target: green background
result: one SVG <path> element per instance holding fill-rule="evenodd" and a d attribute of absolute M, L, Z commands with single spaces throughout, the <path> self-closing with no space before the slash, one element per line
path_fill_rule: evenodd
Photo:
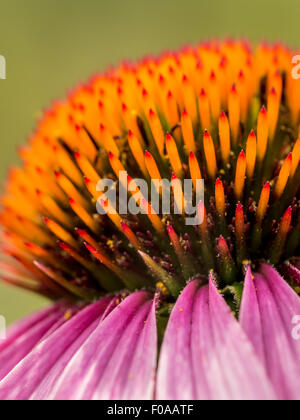
<path fill-rule="evenodd" d="M 280 40 L 292 46 L 300 46 L 300 0 L 294 0 L 108 0 L 4 0 L 0 0 L 0 54 L 5 56 L 7 63 L 7 80 L 0 80 L 0 179 L 2 187 L 9 164 L 17 162 L 17 145 L 24 143 L 42 109 L 48 106 L 53 99 L 60 97 L 78 82 L 86 79 L 89 75 L 97 70 L 102 70 L 124 58 L 135 59 L 149 53 L 157 53 L 164 49 L 173 48 L 211 38 L 228 36 L 248 38 L 255 42 L 262 40 Z M 0 314 L 4 315 L 9 323 L 45 304 L 44 300 L 26 293 L 5 287 L 0 285 Z"/>

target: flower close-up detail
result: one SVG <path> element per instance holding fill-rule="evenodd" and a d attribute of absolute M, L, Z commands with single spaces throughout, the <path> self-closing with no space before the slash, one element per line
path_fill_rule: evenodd
<path fill-rule="evenodd" d="M 6 340 L 0 341 L 0 400 L 8 400 L 93 400 L 179 400 L 300 399 L 300 115 L 300 81 L 293 77 L 293 52 L 281 44 L 253 46 L 244 41 L 226 40 L 203 43 L 135 62 L 124 62 L 102 74 L 97 74 L 70 92 L 64 100 L 55 102 L 44 112 L 27 144 L 19 149 L 22 165 L 11 168 L 1 200 L 1 249 L 0 272 L 2 281 L 53 300 L 51 305 L 9 327 Z M 183 180 L 192 180 L 194 199 L 198 180 L 204 180 L 204 198 L 195 205 L 202 216 L 194 226 L 186 223 L 186 214 L 158 212 L 141 191 L 137 180 L 143 179 L 151 189 L 151 180 L 182 181 L 171 188 L 171 208 L 185 203 Z M 123 215 L 99 186 L 104 179 L 112 181 L 116 191 L 126 189 L 130 201 L 143 211 Z M 124 184 L 118 185 L 119 174 L 126 172 Z M 157 193 L 161 204 L 165 197 L 159 185 Z"/>

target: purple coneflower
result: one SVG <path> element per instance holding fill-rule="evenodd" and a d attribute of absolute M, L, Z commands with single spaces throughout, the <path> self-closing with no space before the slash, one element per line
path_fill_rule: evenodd
<path fill-rule="evenodd" d="M 299 256 L 300 214 L 299 208 L 300 152 L 299 124 L 300 116 L 300 82 L 292 78 L 292 52 L 281 46 L 260 45 L 254 52 L 246 43 L 229 41 L 208 43 L 135 63 L 126 63 L 102 75 L 96 76 L 70 94 L 66 101 L 56 102 L 39 123 L 27 146 L 21 149 L 22 167 L 12 169 L 2 201 L 1 222 L 3 227 L 1 273 L 2 281 L 42 294 L 55 301 L 52 305 L 9 328 L 7 339 L 0 343 L 0 399 L 300 399 L 300 393 L 300 260 Z M 120 171 L 127 174 L 125 189 L 134 178 L 142 178 L 150 184 L 152 179 L 192 180 L 195 187 L 199 178 L 205 182 L 205 200 L 198 205 L 205 217 L 195 226 L 185 225 L 185 215 L 155 213 L 150 201 L 139 197 L 139 188 L 131 192 L 131 198 L 148 213 L 135 215 L 108 211 L 104 216 L 97 212 L 96 203 L 109 210 L 111 205 L 97 186 L 100 179 L 117 180 Z M 171 201 L 174 205 L 184 201 L 183 191 L 173 188 Z"/>

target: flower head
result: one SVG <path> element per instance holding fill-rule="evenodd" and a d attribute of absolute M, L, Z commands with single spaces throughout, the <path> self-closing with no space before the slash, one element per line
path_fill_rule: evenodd
<path fill-rule="evenodd" d="M 27 146 L 21 149 L 22 167 L 12 169 L 2 201 L 1 222 L 3 226 L 2 245 L 6 257 L 1 264 L 3 280 L 62 301 L 18 327 L 0 353 L 8 362 L 0 374 L 0 398 L 154 398 L 298 398 L 300 343 L 290 337 L 293 316 L 300 315 L 300 300 L 296 293 L 300 286 L 299 260 L 300 214 L 299 210 L 300 150 L 300 83 L 292 78 L 291 52 L 282 46 L 260 45 L 255 51 L 245 42 L 213 42 L 133 63 L 125 63 L 103 75 L 96 76 L 72 92 L 65 101 L 55 103 L 39 123 Z M 196 191 L 197 180 L 204 179 L 204 200 L 196 204 L 203 217 L 196 226 L 186 226 L 184 214 L 163 214 L 155 210 L 153 203 L 141 194 L 136 178 L 147 181 L 166 179 L 172 181 L 171 203 L 179 209 L 186 200 L 180 182 L 190 178 Z M 99 180 L 108 179 L 116 181 L 122 171 L 127 176 L 115 188 L 129 189 L 129 197 L 145 214 L 121 214 L 99 187 Z M 36 377 L 28 376 L 29 366 L 39 366 L 52 350 L 55 342 L 59 343 L 46 370 L 36 368 Z M 33 328 L 39 330 L 23 352 L 15 339 L 31 334 Z M 17 376 L 29 382 L 26 390 L 11 387 Z M 289 366 L 285 369 L 279 341 L 285 349 Z M 156 376 L 157 338 L 162 344 Z M 165 198 L 159 185 L 157 191 L 160 202 Z M 7 356 L 15 345 L 17 357 Z M 106 214 L 99 214 L 98 206 L 106 209 Z M 275 327 L 279 330 L 281 338 L 276 338 Z M 230 312 L 241 318 L 239 324 Z M 274 337 L 267 331 L 273 325 Z"/>

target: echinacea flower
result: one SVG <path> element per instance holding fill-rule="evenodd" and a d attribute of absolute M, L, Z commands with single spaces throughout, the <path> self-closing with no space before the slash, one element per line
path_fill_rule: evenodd
<path fill-rule="evenodd" d="M 300 213 L 299 209 L 300 153 L 300 82 L 292 78 L 292 52 L 280 45 L 261 45 L 254 51 L 246 42 L 209 42 L 135 63 L 126 63 L 92 79 L 72 92 L 65 101 L 55 103 L 44 115 L 26 147 L 20 149 L 23 167 L 12 169 L 2 201 L 1 222 L 3 227 L 1 272 L 3 281 L 41 294 L 54 300 L 53 305 L 10 327 L 6 340 L 0 343 L 0 399 L 300 399 L 300 297 Z M 137 199 L 138 187 L 131 193 L 137 204 L 152 211 L 136 215 L 110 211 L 100 216 L 95 204 L 104 193 L 97 188 L 99 180 L 106 178 L 116 181 L 121 171 L 127 174 L 126 188 L 132 179 L 191 179 L 195 185 L 200 178 L 205 182 L 205 199 L 198 204 L 204 217 L 196 226 L 186 225 L 184 215 L 156 213 L 146 199 Z M 171 203 L 183 201 L 183 191 L 173 189 Z M 109 208 L 110 202 L 102 198 L 100 205 Z"/>

